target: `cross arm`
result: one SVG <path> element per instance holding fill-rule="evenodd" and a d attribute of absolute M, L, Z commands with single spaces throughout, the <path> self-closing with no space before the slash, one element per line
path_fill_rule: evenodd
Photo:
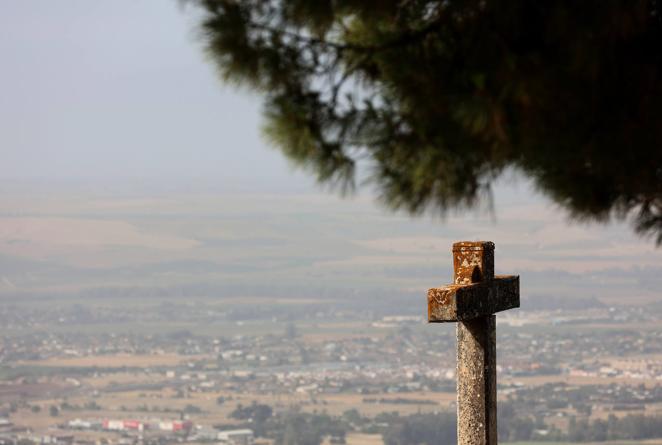
<path fill-rule="evenodd" d="M 470 284 L 455 284 L 437 288 L 433 288 L 428 291 L 428 322 L 451 322 L 468 320 L 506 310 L 519 307 L 519 276 L 498 276 L 488 281 Z"/>

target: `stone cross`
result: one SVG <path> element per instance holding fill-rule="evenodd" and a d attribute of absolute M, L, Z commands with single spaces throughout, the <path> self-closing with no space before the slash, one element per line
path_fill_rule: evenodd
<path fill-rule="evenodd" d="M 494 276 L 494 244 L 490 242 L 458 242 L 453 245 L 454 284 L 428 290 L 428 322 L 457 322 L 457 401 L 458 445 L 497 445 L 496 334 L 496 312 L 519 307 L 519 276 Z"/>

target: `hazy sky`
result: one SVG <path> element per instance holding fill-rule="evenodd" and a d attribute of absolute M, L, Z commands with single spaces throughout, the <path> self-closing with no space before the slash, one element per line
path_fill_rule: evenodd
<path fill-rule="evenodd" d="M 0 1 L 0 89 L 0 140 L 3 152 L 0 174 L 2 178 L 78 179 L 115 180 L 137 178 L 179 180 L 198 179 L 220 183 L 238 182 L 306 186 L 313 182 L 302 174 L 294 175 L 283 158 L 274 150 L 265 146 L 259 135 L 259 98 L 221 85 L 213 66 L 206 58 L 197 31 L 193 9 L 183 7 L 175 0 L 27 0 L 23 1 Z"/>
<path fill-rule="evenodd" d="M 394 266 L 402 268 L 400 286 L 425 286 L 431 279 L 411 280 L 413 272 L 421 270 L 435 277 L 438 264 L 449 262 L 448 250 L 455 239 L 494 239 L 503 259 L 501 271 L 545 275 L 537 281 L 541 295 L 553 280 L 570 293 L 586 286 L 592 296 L 600 293 L 608 278 L 633 294 L 654 292 L 645 279 L 662 276 L 662 257 L 651 241 L 638 239 L 626 225 L 568 225 L 565 214 L 541 196 L 524 180 L 502 183 L 495 189 L 496 218 L 471 215 L 454 216 L 445 221 L 411 220 L 375 208 L 366 194 L 346 202 L 333 195 L 322 197 L 310 176 L 292 170 L 282 156 L 260 139 L 260 98 L 222 85 L 197 36 L 195 12 L 185 9 L 175 0 L 0 0 L 0 181 L 0 268 L 13 271 L 13 275 L 0 275 L 0 287 L 46 286 L 51 276 L 64 277 L 62 270 L 81 276 L 97 277 L 95 267 L 114 267 L 123 264 L 155 270 L 154 263 L 165 263 L 153 280 L 160 281 L 163 273 L 178 274 L 185 263 L 192 265 L 191 280 L 208 281 L 207 269 L 196 269 L 200 258 L 213 262 L 209 269 L 223 276 L 240 264 L 274 266 L 274 250 L 283 264 L 282 276 L 294 281 L 301 273 L 338 282 L 338 277 L 373 269 L 375 285 L 394 276 Z M 98 195 L 98 185 L 142 185 L 129 200 Z M 183 193 L 189 183 L 212 185 L 224 197 Z M 11 191 L 16 182 L 41 184 L 41 194 Z M 277 190 L 308 194 L 303 198 L 269 197 Z M 74 194 L 57 187 L 72 180 L 80 188 Z M 103 278 L 112 281 L 120 277 L 114 268 Z M 236 190 L 250 191 L 253 195 L 232 196 Z M 35 276 L 36 267 L 44 270 L 43 280 Z M 298 257 L 295 274 L 290 263 Z M 337 249 L 332 259 L 327 249 Z"/>

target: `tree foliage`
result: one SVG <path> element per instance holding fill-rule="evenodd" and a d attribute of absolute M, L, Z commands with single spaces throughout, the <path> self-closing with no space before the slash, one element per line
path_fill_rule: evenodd
<path fill-rule="evenodd" d="M 441 443 L 452 443 L 456 442 L 457 434 L 456 419 L 454 414 L 441 414 L 437 415 L 429 414 L 417 414 L 397 419 L 392 422 L 383 434 L 383 440 L 386 445 L 403 445 L 416 444 L 429 445 Z"/>
<path fill-rule="evenodd" d="M 487 195 L 493 180 L 508 167 L 514 167 L 533 179 L 536 185 L 576 218 L 603 220 L 631 217 L 636 230 L 662 243 L 662 21 L 658 0 L 524 1 L 501 2 L 457 0 L 190 0 L 202 7 L 204 36 L 210 53 L 227 80 L 258 91 L 265 97 L 265 133 L 293 162 L 313 172 L 319 181 L 348 191 L 355 187 L 357 164 L 366 165 L 371 181 L 389 207 L 416 212 L 474 207 Z"/>
<path fill-rule="evenodd" d="M 275 445 L 318 445 L 322 443 L 325 437 L 334 440 L 330 443 L 345 443 L 345 438 L 346 430 L 342 422 L 338 418 L 333 418 L 326 414 L 306 414 L 298 412 L 292 412 L 284 415 L 279 418 L 279 423 L 272 429 L 275 433 Z"/>

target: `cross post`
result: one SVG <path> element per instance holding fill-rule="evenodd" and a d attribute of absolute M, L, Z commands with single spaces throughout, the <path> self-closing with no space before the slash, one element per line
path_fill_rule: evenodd
<path fill-rule="evenodd" d="M 453 244 L 454 284 L 428 290 L 428 322 L 457 322 L 457 405 L 458 445 L 497 445 L 496 332 L 496 312 L 519 307 L 519 276 L 494 276 L 494 243 L 481 241 L 473 242 L 464 241 Z"/>

